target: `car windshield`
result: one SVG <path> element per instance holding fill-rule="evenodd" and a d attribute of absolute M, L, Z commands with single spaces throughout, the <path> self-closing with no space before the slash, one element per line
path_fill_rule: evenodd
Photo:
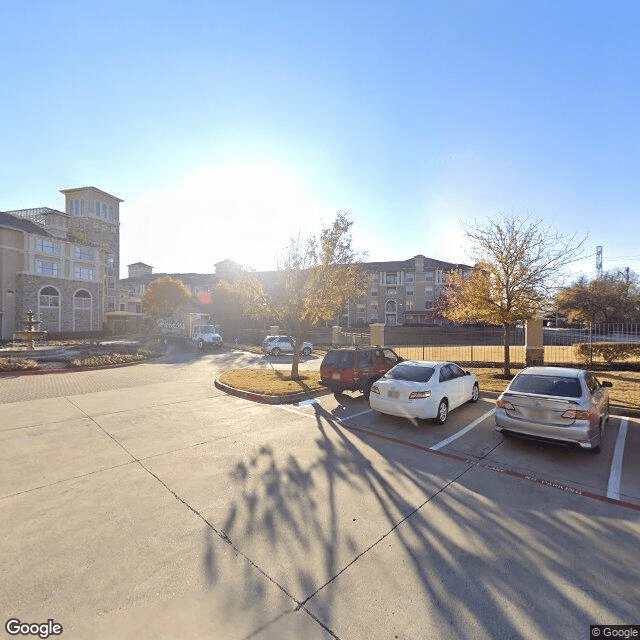
<path fill-rule="evenodd" d="M 195 330 L 200 333 L 216 333 L 215 326 L 209 325 L 203 325 L 201 326 L 195 327 Z"/>
<path fill-rule="evenodd" d="M 401 364 L 391 369 L 384 377 L 390 379 L 401 380 L 424 383 L 430 380 L 434 372 L 434 368 L 430 367 Z"/>
<path fill-rule="evenodd" d="M 581 395 L 581 387 L 578 379 L 574 377 L 551 376 L 541 375 L 519 374 L 513 380 L 509 388 L 510 391 L 514 391 L 559 397 L 566 397 L 579 398 Z"/>
<path fill-rule="evenodd" d="M 324 357 L 323 365 L 338 367 L 352 367 L 354 364 L 354 351 L 331 351 Z"/>

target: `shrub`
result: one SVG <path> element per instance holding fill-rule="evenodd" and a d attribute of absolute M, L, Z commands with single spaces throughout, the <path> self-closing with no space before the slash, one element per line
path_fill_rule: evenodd
<path fill-rule="evenodd" d="M 38 369 L 38 363 L 36 360 L 15 358 L 0 358 L 0 371 L 4 372 L 15 371 L 33 370 Z"/>
<path fill-rule="evenodd" d="M 574 344 L 574 349 L 578 358 L 585 362 L 589 362 L 591 358 L 604 360 L 606 363 L 611 364 L 618 361 L 623 361 L 633 356 L 640 356 L 640 344 L 636 343 L 620 343 L 598 342 L 593 344 L 585 343 L 578 343 Z"/>
<path fill-rule="evenodd" d="M 141 353 L 125 354 L 127 353 L 111 353 L 113 354 L 97 355 L 84 358 L 69 358 L 67 361 L 69 367 L 77 368 L 84 367 L 94 367 L 124 364 L 141 361 L 146 359 L 145 355 Z"/>

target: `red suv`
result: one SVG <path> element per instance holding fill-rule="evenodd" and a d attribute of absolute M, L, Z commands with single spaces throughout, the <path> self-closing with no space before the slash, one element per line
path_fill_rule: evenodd
<path fill-rule="evenodd" d="M 395 353 L 392 349 L 384 347 L 345 347 L 330 350 L 325 356 L 320 367 L 320 384 L 326 387 L 335 393 L 347 390 L 356 391 L 362 391 L 364 395 L 368 396 L 373 383 L 403 359 Z"/>

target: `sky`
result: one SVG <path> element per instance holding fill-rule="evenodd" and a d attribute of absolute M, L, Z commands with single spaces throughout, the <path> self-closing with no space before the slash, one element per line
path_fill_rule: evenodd
<path fill-rule="evenodd" d="M 479 0 L 470 4 L 456 0 L 268 0 L 109 0 L 0 0 L 0 211 L 46 206 L 63 209 L 62 189 L 92 185 L 124 200 L 120 205 L 121 275 L 126 278 L 126 264 L 142 261 L 157 272 L 213 273 L 215 264 L 227 258 L 257 270 L 275 269 L 290 237 L 317 231 L 341 210 L 351 212 L 353 244 L 372 260 L 405 260 L 419 254 L 444 261 L 468 263 L 470 247 L 462 229 L 510 214 L 529 215 L 565 235 L 587 236 L 584 258 L 572 269 L 594 278 L 596 246 L 603 246 L 603 269 L 640 269 L 638 191 L 640 168 L 640 2 Z"/>

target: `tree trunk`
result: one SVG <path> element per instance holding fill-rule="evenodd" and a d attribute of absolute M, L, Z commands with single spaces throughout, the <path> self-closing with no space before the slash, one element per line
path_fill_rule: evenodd
<path fill-rule="evenodd" d="M 291 374 L 291 380 L 300 380 L 299 371 L 299 367 L 300 355 L 303 343 L 303 328 L 298 321 L 295 328 L 295 343 L 292 363 Z"/>
<path fill-rule="evenodd" d="M 503 372 L 505 377 L 508 378 L 511 376 L 510 367 L 510 337 L 511 325 L 507 323 L 503 323 L 504 333 L 504 368 Z"/>

